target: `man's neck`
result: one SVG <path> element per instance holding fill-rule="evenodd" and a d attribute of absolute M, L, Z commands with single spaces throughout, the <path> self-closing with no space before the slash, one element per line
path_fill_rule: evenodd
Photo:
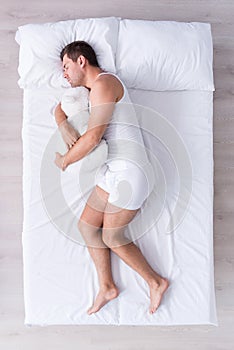
<path fill-rule="evenodd" d="M 101 68 L 97 67 L 96 67 L 89 68 L 89 72 L 88 70 L 86 77 L 85 86 L 90 92 L 95 81 L 100 73 L 104 72 Z"/>

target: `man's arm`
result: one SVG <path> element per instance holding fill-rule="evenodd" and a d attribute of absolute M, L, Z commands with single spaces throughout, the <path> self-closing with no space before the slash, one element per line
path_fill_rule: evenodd
<path fill-rule="evenodd" d="M 100 142 L 113 113 L 115 103 L 117 96 L 112 84 L 111 80 L 107 79 L 101 79 L 103 80 L 96 81 L 90 93 L 91 111 L 89 119 L 87 131 L 83 134 L 72 148 L 64 155 L 63 164 L 65 169 L 68 165 L 77 161 L 81 159 L 93 150 Z"/>
<path fill-rule="evenodd" d="M 71 148 L 73 146 L 80 136 L 79 132 L 73 128 L 73 126 L 68 122 L 67 117 L 61 107 L 61 103 L 59 103 L 56 108 L 54 113 L 56 122 L 58 126 L 60 132 L 65 143 L 67 147 L 67 149 Z"/>
<path fill-rule="evenodd" d="M 56 122 L 58 126 L 64 121 L 68 118 L 67 117 L 61 107 L 61 103 L 59 103 L 55 109 L 54 113 Z"/>

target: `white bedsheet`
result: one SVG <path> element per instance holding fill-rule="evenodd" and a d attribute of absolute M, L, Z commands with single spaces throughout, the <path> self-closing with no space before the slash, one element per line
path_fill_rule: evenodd
<path fill-rule="evenodd" d="M 128 89 L 133 102 L 155 109 L 173 125 L 181 136 L 189 154 L 193 171 L 191 196 L 189 206 L 183 221 L 174 232 L 167 234 L 166 229 L 175 204 L 179 188 L 179 181 L 175 166 L 166 148 L 156 139 L 152 144 L 144 132 L 145 143 L 158 158 L 167 186 L 166 200 L 162 212 L 158 215 L 158 198 L 156 194 L 152 195 L 148 204 L 148 215 L 151 215 L 154 225 L 142 236 L 135 241 L 153 268 L 170 281 L 170 286 L 165 294 L 158 310 L 151 316 L 148 311 L 150 302 L 148 286 L 144 280 L 114 254 L 112 254 L 112 268 L 114 279 L 121 292 L 118 298 L 108 303 L 98 312 L 89 316 L 86 311 L 92 304 L 98 290 L 98 282 L 94 265 L 86 248 L 75 241 L 74 228 L 85 203 L 80 201 L 78 181 L 74 174 L 64 172 L 61 176 L 61 181 L 64 197 L 70 209 L 74 214 L 74 222 L 68 222 L 67 233 L 73 224 L 73 234 L 68 238 L 58 230 L 47 215 L 41 195 L 40 175 L 42 160 L 47 144 L 57 128 L 52 114 L 54 106 L 61 96 L 62 90 L 24 90 L 24 115 L 22 135 L 23 139 L 23 181 L 24 217 L 22 241 L 23 245 L 24 273 L 25 325 L 86 324 L 143 325 L 217 324 L 214 287 L 213 242 L 213 93 L 208 91 L 181 91 L 159 92 Z M 131 227 L 135 230 L 145 230 L 143 215 L 139 213 L 136 225 Z M 58 210 L 58 215 L 65 215 Z"/>

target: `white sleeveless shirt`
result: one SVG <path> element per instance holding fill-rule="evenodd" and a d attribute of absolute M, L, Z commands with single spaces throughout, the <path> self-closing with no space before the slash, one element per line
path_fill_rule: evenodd
<path fill-rule="evenodd" d="M 125 85 L 115 73 L 103 72 L 98 75 L 98 76 L 102 74 L 112 74 L 120 81 L 123 87 L 124 91 L 123 97 L 119 101 L 115 103 L 115 107 L 109 123 L 103 135 L 103 139 L 105 139 L 108 145 L 108 155 L 106 163 L 110 169 L 115 171 L 118 170 L 127 169 L 135 165 L 142 167 L 149 162 L 140 126 L 136 114 L 135 110 Z M 89 110 L 90 112 L 91 104 L 89 100 Z"/>

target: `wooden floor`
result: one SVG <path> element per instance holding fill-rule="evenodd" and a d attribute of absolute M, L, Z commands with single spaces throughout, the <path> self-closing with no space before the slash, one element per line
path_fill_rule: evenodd
<path fill-rule="evenodd" d="M 1 220 L 0 236 L 1 240 L 0 251 L 0 348 L 5 350 L 52 349 L 80 349 L 84 350 L 97 349 L 135 349 L 139 350 L 148 349 L 191 349 L 231 350 L 234 346 L 233 322 L 234 318 L 234 252 L 233 248 L 234 238 L 233 232 L 234 222 L 234 54 L 234 1 L 220 0 L 124 0 L 20 0 L 1 1 L 0 10 L 0 44 L 1 54 L 0 58 L 1 80 L 0 90 L 1 102 L 1 146 L 0 150 L 1 162 L 0 174 L 1 178 L 0 198 Z M 214 146 L 215 178 L 214 227 L 215 281 L 219 327 L 205 326 L 162 327 L 67 326 L 33 327 L 29 328 L 24 326 L 22 255 L 21 235 L 23 214 L 22 205 L 22 142 L 21 137 L 22 115 L 22 101 L 23 93 L 17 85 L 18 46 L 13 39 L 18 26 L 29 23 L 36 23 L 90 17 L 103 17 L 106 16 L 119 16 L 123 18 L 158 20 L 165 20 L 211 22 L 214 47 L 214 70 L 216 90 L 214 94 Z"/>

